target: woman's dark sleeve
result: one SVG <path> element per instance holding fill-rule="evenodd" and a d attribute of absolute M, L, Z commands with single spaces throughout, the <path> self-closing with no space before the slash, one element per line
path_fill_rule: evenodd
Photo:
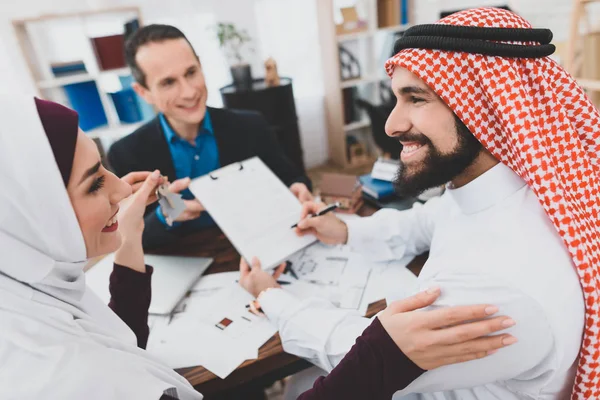
<path fill-rule="evenodd" d="M 378 318 L 375 318 L 371 324 L 356 341 L 350 351 L 329 375 L 317 379 L 311 389 L 299 396 L 298 400 L 343 399 L 347 400 L 356 399 L 381 399 L 390 400 L 396 391 L 403 389 L 425 372 L 415 364 L 400 350 L 381 324 Z"/>
<path fill-rule="evenodd" d="M 109 289 L 111 296 L 108 306 L 125 322 L 136 335 L 138 347 L 145 349 L 149 335 L 148 320 L 148 314 L 151 298 L 151 278 L 153 270 L 152 266 L 146 266 L 146 273 L 139 272 L 115 263 L 109 282 Z"/>

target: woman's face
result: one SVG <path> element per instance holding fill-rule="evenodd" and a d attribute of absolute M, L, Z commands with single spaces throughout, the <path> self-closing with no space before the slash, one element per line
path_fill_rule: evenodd
<path fill-rule="evenodd" d="M 90 258 L 116 251 L 121 246 L 121 240 L 116 219 L 120 201 L 132 194 L 131 186 L 104 168 L 100 162 L 100 156 L 96 144 L 79 129 L 75 150 L 72 172 L 67 186 L 67 190 L 82 232 L 85 241 L 87 257 Z"/>

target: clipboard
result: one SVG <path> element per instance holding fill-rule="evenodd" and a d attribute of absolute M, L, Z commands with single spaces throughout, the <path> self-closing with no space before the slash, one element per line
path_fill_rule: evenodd
<path fill-rule="evenodd" d="M 298 237 L 290 227 L 299 220 L 302 206 L 293 194 L 257 156 L 249 159 L 226 166 L 201 177 L 192 180 L 189 189 L 205 208 L 244 259 L 250 263 L 253 257 L 259 257 L 263 269 L 271 269 L 276 267 L 291 255 L 316 241 L 313 235 Z"/>

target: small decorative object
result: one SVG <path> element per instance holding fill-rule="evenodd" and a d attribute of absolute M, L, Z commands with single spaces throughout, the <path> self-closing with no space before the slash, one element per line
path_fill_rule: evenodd
<path fill-rule="evenodd" d="M 334 173 L 323 173 L 320 184 L 320 197 L 323 202 L 328 204 L 339 203 L 340 205 L 336 212 L 355 214 L 363 204 L 362 195 L 362 187 L 356 176 Z"/>
<path fill-rule="evenodd" d="M 366 31 L 368 27 L 366 21 L 360 19 L 357 12 L 356 7 L 346 7 L 340 9 L 342 15 L 343 21 L 341 24 L 336 25 L 336 34 L 339 35 L 358 32 Z"/>
<path fill-rule="evenodd" d="M 249 52 L 253 52 L 252 48 L 245 45 L 252 41 L 245 29 L 237 29 L 232 23 L 219 23 L 217 26 L 217 34 L 220 45 L 220 47 L 225 49 L 227 57 L 231 64 L 230 68 L 234 84 L 237 88 L 244 89 L 249 89 L 252 85 L 252 77 L 250 64 L 244 59 L 243 50 L 247 48 Z"/>
<path fill-rule="evenodd" d="M 346 140 L 347 144 L 347 153 L 348 161 L 351 166 L 358 166 L 363 165 L 369 162 L 367 150 L 364 144 L 360 142 L 352 135 L 348 135 Z"/>
<path fill-rule="evenodd" d="M 360 64 L 357 58 L 348 50 L 342 46 L 339 46 L 338 49 L 339 49 L 340 71 L 342 81 L 353 79 L 359 79 L 361 76 L 361 69 Z"/>
<path fill-rule="evenodd" d="M 274 59 L 270 57 L 266 60 L 264 64 L 265 68 L 265 83 L 268 87 L 279 86 L 280 84 L 280 78 L 277 71 L 277 65 Z"/>

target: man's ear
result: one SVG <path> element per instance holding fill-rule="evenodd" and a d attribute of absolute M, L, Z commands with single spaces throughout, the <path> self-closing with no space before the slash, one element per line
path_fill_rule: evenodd
<path fill-rule="evenodd" d="M 154 106 L 153 97 L 149 89 L 148 89 L 139 83 L 135 81 L 132 85 L 133 90 L 148 103 Z"/>

